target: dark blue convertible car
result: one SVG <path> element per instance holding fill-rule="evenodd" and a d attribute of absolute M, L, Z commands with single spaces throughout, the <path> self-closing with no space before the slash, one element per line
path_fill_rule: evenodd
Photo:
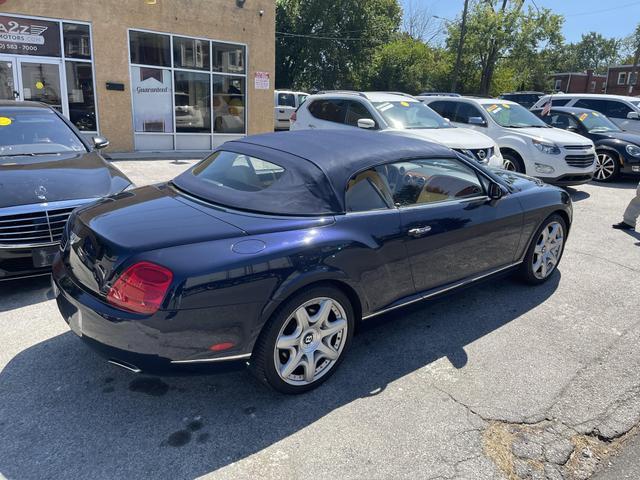
<path fill-rule="evenodd" d="M 419 140 L 366 131 L 300 131 L 291 133 L 258 135 L 226 143 L 208 157 L 169 183 L 126 191 L 75 211 L 67 225 L 52 273 L 59 309 L 73 331 L 113 363 L 130 370 L 157 373 L 202 365 L 224 367 L 247 363 L 257 377 L 283 393 L 307 391 L 329 378 L 343 358 L 358 322 L 496 274 L 514 269 L 531 284 L 546 282 L 560 261 L 572 218 L 572 205 L 567 192 L 513 172 L 491 171 L 444 147 Z"/>

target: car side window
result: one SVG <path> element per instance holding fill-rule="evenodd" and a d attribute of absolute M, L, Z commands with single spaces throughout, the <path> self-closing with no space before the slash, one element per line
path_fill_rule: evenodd
<path fill-rule="evenodd" d="M 392 194 L 394 204 L 399 207 L 404 207 L 477 197 L 485 195 L 485 190 L 482 183 L 473 169 L 457 159 L 420 159 L 403 162 L 398 162 L 380 167 L 383 171 Z"/>
<path fill-rule="evenodd" d="M 312 103 L 308 108 L 312 116 L 318 119 L 336 123 L 344 123 L 347 101 L 338 99 L 335 100 L 331 99 L 320 99 L 312 102 Z"/>
<path fill-rule="evenodd" d="M 543 117 L 542 118 L 544 121 L 554 127 L 562 129 L 575 128 L 577 129 L 579 127 L 578 123 L 576 119 L 570 115 L 562 113 L 552 113 L 551 115 Z"/>
<path fill-rule="evenodd" d="M 609 117 L 616 118 L 627 118 L 628 113 L 633 109 L 623 102 L 619 101 L 613 101 L 609 100 L 611 101 L 606 101 L 607 105 L 605 115 Z"/>
<path fill-rule="evenodd" d="M 368 119 L 373 119 L 373 117 L 367 108 L 360 102 L 354 101 L 349 101 L 347 109 L 345 119 L 345 124 L 356 127 L 358 126 L 357 123 L 359 119 L 367 118 Z"/>
<path fill-rule="evenodd" d="M 553 107 L 554 106 L 563 106 L 567 104 L 570 100 L 571 99 L 552 99 L 551 103 Z"/>
<path fill-rule="evenodd" d="M 594 99 L 579 99 L 573 106 L 577 108 L 583 108 L 597 111 L 601 113 L 606 115 L 607 104 L 608 102 L 604 100 Z"/>
<path fill-rule="evenodd" d="M 435 101 L 427 104 L 428 106 L 439 114 L 441 117 L 446 118 L 452 121 L 455 115 L 456 106 L 456 102 L 446 101 Z"/>
<path fill-rule="evenodd" d="M 466 103 L 459 102 L 458 105 L 455 116 L 455 120 L 452 119 L 452 121 L 468 124 L 471 117 L 479 117 L 484 119 L 484 117 L 478 108 L 470 104 Z"/>
<path fill-rule="evenodd" d="M 387 209 L 393 205 L 393 200 L 390 188 L 383 170 L 379 167 L 361 172 L 354 176 L 348 183 L 345 201 L 348 212 L 358 212 L 383 209 Z"/>

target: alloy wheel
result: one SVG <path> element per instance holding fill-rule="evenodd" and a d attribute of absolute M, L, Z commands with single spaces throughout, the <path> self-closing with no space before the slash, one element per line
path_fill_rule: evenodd
<path fill-rule="evenodd" d="M 611 178 L 615 173 L 615 160 L 612 156 L 607 153 L 598 153 L 596 159 L 595 179 L 598 180 L 605 181 Z"/>
<path fill-rule="evenodd" d="M 347 317 L 343 306 L 334 299 L 326 297 L 319 297 L 308 301 L 298 307 L 284 323 L 277 337 L 274 353 L 274 359 L 277 372 L 281 379 L 291 385 L 308 385 L 316 381 L 330 371 L 340 356 L 346 343 L 348 327 Z"/>
<path fill-rule="evenodd" d="M 546 278 L 551 274 L 558 264 L 562 250 L 564 239 L 564 234 L 562 225 L 557 222 L 550 222 L 541 232 L 536 242 L 532 262 L 532 270 L 535 277 L 541 280 Z"/>
<path fill-rule="evenodd" d="M 504 158 L 503 163 L 503 168 L 506 170 L 510 171 L 517 172 L 517 167 L 514 162 L 507 158 Z"/>

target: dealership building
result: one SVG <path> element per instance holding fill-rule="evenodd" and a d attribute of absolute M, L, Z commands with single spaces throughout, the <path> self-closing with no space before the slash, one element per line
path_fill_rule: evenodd
<path fill-rule="evenodd" d="M 0 0 L 0 99 L 33 100 L 49 104 L 66 116 L 87 136 L 103 135 L 111 141 L 110 152 L 192 150 L 208 150 L 228 140 L 245 135 L 273 130 L 273 97 L 275 50 L 275 0 Z"/>

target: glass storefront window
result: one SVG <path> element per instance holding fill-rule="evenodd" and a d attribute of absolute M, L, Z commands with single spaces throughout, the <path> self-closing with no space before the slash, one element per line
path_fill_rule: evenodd
<path fill-rule="evenodd" d="M 205 40 L 180 37 L 173 37 L 174 68 L 183 68 L 203 70 L 210 70 L 210 42 Z"/>
<path fill-rule="evenodd" d="M 170 37 L 166 35 L 136 31 L 130 31 L 130 41 L 131 63 L 169 67 L 171 66 L 170 45 Z"/>
<path fill-rule="evenodd" d="M 211 133 L 210 85 L 210 74 L 179 71 L 175 71 L 174 87 L 175 89 L 175 114 L 176 132 L 181 133 Z"/>
<path fill-rule="evenodd" d="M 134 131 L 139 132 L 152 132 L 169 133 L 173 132 L 173 118 L 172 114 L 173 104 L 171 86 L 171 75 L 170 70 L 135 66 L 132 70 L 132 89 L 134 113 Z"/>
<path fill-rule="evenodd" d="M 230 73 L 245 73 L 245 47 L 240 45 L 232 45 L 213 42 L 212 45 L 212 69 L 215 72 Z"/>
<path fill-rule="evenodd" d="M 67 58 L 86 59 L 91 59 L 90 29 L 88 25 L 64 23 L 63 28 L 64 51 Z"/>
<path fill-rule="evenodd" d="M 214 114 L 214 133 L 245 133 L 245 110 L 246 106 L 245 91 L 245 78 L 219 75 L 213 75 L 213 98 L 212 103 Z"/>
<path fill-rule="evenodd" d="M 66 61 L 66 73 L 67 91 L 69 110 L 69 117 L 79 130 L 84 131 L 97 131 L 94 90 L 93 85 L 93 71 L 91 63 Z"/>
<path fill-rule="evenodd" d="M 59 65 L 54 64 L 35 62 L 33 63 L 21 62 L 22 94 L 23 100 L 30 101 L 42 102 L 52 106 L 59 111 L 63 112 L 60 81 L 60 72 Z"/>

